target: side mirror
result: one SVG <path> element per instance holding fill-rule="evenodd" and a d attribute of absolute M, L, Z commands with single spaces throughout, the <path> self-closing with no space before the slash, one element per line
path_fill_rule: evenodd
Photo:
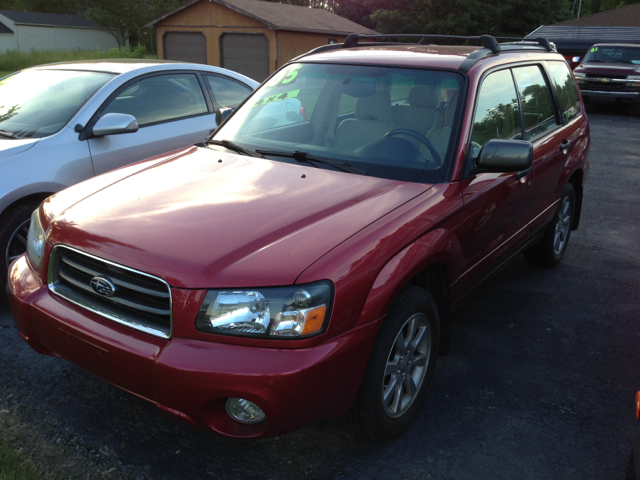
<path fill-rule="evenodd" d="M 216 115 L 215 117 L 217 125 L 217 127 L 220 127 L 233 112 L 234 110 L 233 108 L 225 107 L 221 107 L 216 111 Z"/>
<path fill-rule="evenodd" d="M 99 119 L 93 128 L 93 136 L 98 137 L 109 135 L 128 133 L 133 133 L 137 131 L 139 127 L 136 118 L 128 114 L 112 113 L 108 113 Z"/>
<path fill-rule="evenodd" d="M 533 145 L 529 142 L 517 140 L 490 139 L 485 143 L 476 160 L 476 166 L 485 169 L 490 172 L 518 172 L 517 178 L 527 175 L 530 171 L 533 159 Z"/>
<path fill-rule="evenodd" d="M 581 57 L 577 56 L 576 56 L 572 58 L 572 63 L 579 63 L 581 59 Z"/>

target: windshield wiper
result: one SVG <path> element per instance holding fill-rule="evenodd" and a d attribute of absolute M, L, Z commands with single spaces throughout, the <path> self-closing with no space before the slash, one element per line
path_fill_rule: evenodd
<path fill-rule="evenodd" d="M 205 144 L 211 144 L 225 147 L 227 149 L 253 157 L 260 158 L 264 158 L 264 156 L 258 152 L 248 149 L 236 144 L 229 140 L 208 140 Z"/>
<path fill-rule="evenodd" d="M 367 171 L 352 167 L 350 163 L 342 161 L 332 160 L 320 157 L 315 157 L 307 152 L 301 151 L 288 152 L 284 151 L 261 150 L 257 150 L 257 152 L 264 155 L 268 155 L 288 157 L 292 158 L 301 163 L 308 163 L 317 167 L 314 163 L 326 164 L 344 172 L 362 175 L 368 175 Z"/>
<path fill-rule="evenodd" d="M 1 136 L 14 139 L 19 139 L 22 138 L 13 133 L 5 130 L 0 130 L 0 136 Z"/>

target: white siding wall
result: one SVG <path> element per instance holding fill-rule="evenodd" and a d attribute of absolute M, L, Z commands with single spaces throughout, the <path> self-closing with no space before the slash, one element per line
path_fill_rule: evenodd
<path fill-rule="evenodd" d="M 0 53 L 6 52 L 4 51 L 9 50 L 17 49 L 15 37 L 15 34 L 0 34 Z"/>
<path fill-rule="evenodd" d="M 98 48 L 102 50 L 119 47 L 116 41 L 111 34 L 97 29 L 79 28 L 45 27 L 35 26 L 14 25 L 13 29 L 16 31 L 17 45 L 13 47 L 23 51 L 38 50 L 69 50 L 73 49 L 94 50 Z"/>

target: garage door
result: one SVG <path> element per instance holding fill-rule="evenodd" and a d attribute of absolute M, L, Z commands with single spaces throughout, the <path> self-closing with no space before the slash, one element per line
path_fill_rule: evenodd
<path fill-rule="evenodd" d="M 164 35 L 164 58 L 167 60 L 176 60 L 194 63 L 207 64 L 206 38 L 202 33 L 190 32 L 169 32 Z"/>
<path fill-rule="evenodd" d="M 267 78 L 269 74 L 269 64 L 268 41 L 265 35 L 259 34 L 232 34 L 226 33 L 221 38 L 221 49 L 222 67 L 238 72 L 260 82 Z"/>

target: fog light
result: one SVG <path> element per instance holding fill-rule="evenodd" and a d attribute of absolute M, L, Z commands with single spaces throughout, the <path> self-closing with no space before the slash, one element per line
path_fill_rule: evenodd
<path fill-rule="evenodd" d="M 226 403 L 226 412 L 236 421 L 246 424 L 253 424 L 261 422 L 266 418 L 265 413 L 255 404 L 247 400 L 238 398 L 229 398 Z"/>

